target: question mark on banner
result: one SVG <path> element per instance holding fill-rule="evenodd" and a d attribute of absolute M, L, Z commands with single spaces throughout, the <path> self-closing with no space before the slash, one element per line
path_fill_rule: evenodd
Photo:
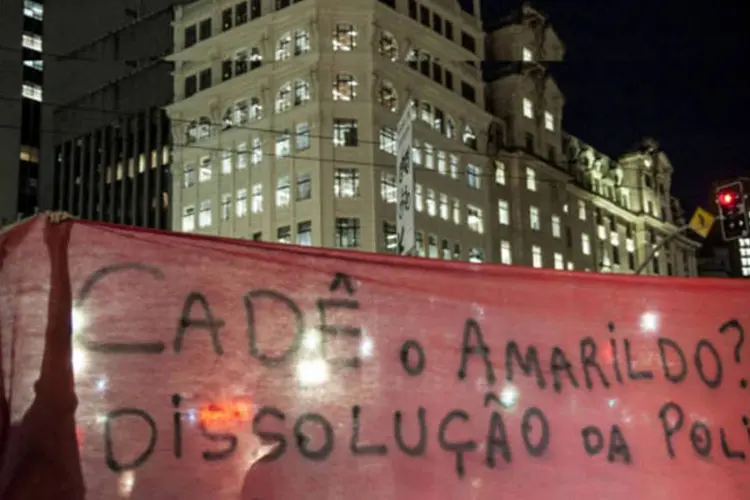
<path fill-rule="evenodd" d="M 741 351 L 745 339 L 743 326 L 735 319 L 731 319 L 724 323 L 719 329 L 720 334 L 725 334 L 728 330 L 733 329 L 737 331 L 738 335 L 738 339 L 734 349 L 734 360 L 739 366 L 741 363 Z M 740 380 L 740 387 L 744 389 L 747 388 L 748 384 L 747 379 L 744 378 Z"/>

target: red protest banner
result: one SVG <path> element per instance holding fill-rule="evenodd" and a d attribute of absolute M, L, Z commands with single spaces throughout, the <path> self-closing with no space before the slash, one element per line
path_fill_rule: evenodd
<path fill-rule="evenodd" d="M 747 379 L 750 373 L 744 338 L 750 285 L 743 281 L 660 279 L 544 271 L 312 249 L 162 233 L 78 222 L 53 227 L 39 219 L 4 235 L 0 290 L 0 319 L 6 387 L 12 390 L 10 439 L 21 452 L 3 454 L 1 498 L 82 498 L 82 482 L 88 498 L 357 499 L 515 499 L 743 499 L 750 490 L 750 429 Z M 37 497 L 31 489 L 41 484 L 48 489 Z M 16 353 L 9 365 L 8 346 Z"/>

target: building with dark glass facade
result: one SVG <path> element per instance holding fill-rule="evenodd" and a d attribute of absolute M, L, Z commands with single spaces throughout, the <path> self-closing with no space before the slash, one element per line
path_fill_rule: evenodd
<path fill-rule="evenodd" d="M 0 111 L 0 190 L 0 227 L 13 221 L 37 213 L 39 206 L 40 143 L 41 139 L 40 130 L 43 96 L 43 44 L 44 6 L 42 0 L 4 0 L 0 5 Z"/>

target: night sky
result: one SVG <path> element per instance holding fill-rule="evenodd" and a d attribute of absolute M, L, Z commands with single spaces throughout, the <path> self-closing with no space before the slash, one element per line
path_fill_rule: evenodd
<path fill-rule="evenodd" d="M 531 4 L 546 13 L 566 47 L 566 62 L 553 66 L 552 70 L 566 98 L 563 128 L 608 155 L 617 156 L 631 147 L 643 136 L 651 136 L 659 141 L 675 168 L 673 192 L 688 210 L 708 200 L 711 181 L 735 175 L 750 175 L 750 76 L 749 65 L 750 31 L 747 20 L 750 9 L 743 1 L 696 3 L 672 0 L 538 0 Z M 509 11 L 518 0 L 485 0 L 484 17 Z"/>

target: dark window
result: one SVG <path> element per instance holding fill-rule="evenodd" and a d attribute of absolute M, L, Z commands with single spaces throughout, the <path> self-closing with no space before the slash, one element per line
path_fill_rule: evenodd
<path fill-rule="evenodd" d="M 292 4 L 290 0 L 276 0 L 276 10 L 280 10 L 288 7 Z"/>
<path fill-rule="evenodd" d="M 548 158 L 551 163 L 554 164 L 556 163 L 556 159 L 555 150 L 554 146 L 548 146 Z"/>
<path fill-rule="evenodd" d="M 246 73 L 248 69 L 248 57 L 247 52 L 242 52 L 236 53 L 235 58 L 235 75 L 240 75 Z"/>
<path fill-rule="evenodd" d="M 427 27 L 430 27 L 430 12 L 427 7 L 423 6 L 420 6 L 420 18 L 421 24 Z"/>
<path fill-rule="evenodd" d="M 246 2 L 242 2 L 235 6 L 235 25 L 239 26 L 247 22 L 248 18 L 248 6 Z"/>
<path fill-rule="evenodd" d="M 620 265 L 620 254 L 619 247 L 613 245 L 612 250 L 612 260 L 614 265 Z"/>
<path fill-rule="evenodd" d="M 393 9 L 397 8 L 396 7 L 396 0 L 379 0 L 379 2 Z"/>
<path fill-rule="evenodd" d="M 446 20 L 445 25 L 445 35 L 447 39 L 453 40 L 454 37 L 453 32 L 453 26 L 452 22 Z"/>
<path fill-rule="evenodd" d="M 200 40 L 206 40 L 212 36 L 212 27 L 211 18 L 203 20 L 199 24 L 199 36 Z"/>
<path fill-rule="evenodd" d="M 628 268 L 632 270 L 635 268 L 635 257 L 634 253 L 630 252 L 628 252 Z"/>
<path fill-rule="evenodd" d="M 452 72 L 448 70 L 445 70 L 445 85 L 448 89 L 452 90 L 454 89 L 453 76 Z"/>
<path fill-rule="evenodd" d="M 212 72 L 210 68 L 204 70 L 199 73 L 199 90 L 204 90 L 210 88 L 212 84 Z"/>
<path fill-rule="evenodd" d="M 351 147 L 356 147 L 358 144 L 358 124 L 356 120 L 350 119 L 334 119 L 334 143 L 336 146 Z"/>
<path fill-rule="evenodd" d="M 462 82 L 461 89 L 461 93 L 463 98 L 471 102 L 476 102 L 476 92 L 475 88 L 466 82 Z"/>
<path fill-rule="evenodd" d="M 257 232 L 252 235 L 252 239 L 255 241 L 262 241 L 262 232 Z"/>
<path fill-rule="evenodd" d="M 420 72 L 425 75 L 425 76 L 430 77 L 430 70 L 431 66 L 430 61 L 430 56 L 425 54 L 421 54 L 420 59 Z"/>
<path fill-rule="evenodd" d="M 534 152 L 534 135 L 530 133 L 526 133 L 525 136 L 525 147 L 528 152 Z"/>
<path fill-rule="evenodd" d="M 572 228 L 566 225 L 565 230 L 565 235 L 566 245 L 568 249 L 572 249 L 573 247 Z"/>
<path fill-rule="evenodd" d="M 652 269 L 654 274 L 660 274 L 660 267 L 658 258 L 654 258 L 652 261 Z"/>
<path fill-rule="evenodd" d="M 443 34 L 443 23 L 442 19 L 438 14 L 434 13 L 433 13 L 433 30 L 439 34 Z"/>
<path fill-rule="evenodd" d="M 303 174 L 298 176 L 297 181 L 297 200 L 302 201 L 307 200 L 311 198 L 311 176 L 308 174 Z"/>
<path fill-rule="evenodd" d="M 184 91 L 185 99 L 193 95 L 197 92 L 197 79 L 195 74 L 185 78 L 184 85 Z"/>
<path fill-rule="evenodd" d="M 251 1 L 250 8 L 250 17 L 251 19 L 255 19 L 261 16 L 262 15 L 261 0 L 249 0 Z"/>
<path fill-rule="evenodd" d="M 358 248 L 360 245 L 360 220 L 357 218 L 336 218 L 336 226 L 335 243 L 338 248 Z"/>
<path fill-rule="evenodd" d="M 233 27 L 233 12 L 231 8 L 222 10 L 222 30 L 227 31 Z"/>
<path fill-rule="evenodd" d="M 628 238 L 632 238 L 633 236 L 633 227 L 631 224 L 627 224 L 626 227 L 626 237 Z"/>
<path fill-rule="evenodd" d="M 439 63 L 433 61 L 432 66 L 432 75 L 435 82 L 442 84 L 443 78 L 442 72 L 442 68 Z"/>
<path fill-rule="evenodd" d="M 283 243 L 291 243 L 291 226 L 284 226 L 277 228 L 277 241 Z"/>
<path fill-rule="evenodd" d="M 222 81 L 226 81 L 232 78 L 233 61 L 232 60 L 224 60 L 222 63 Z"/>
<path fill-rule="evenodd" d="M 184 47 L 187 48 L 192 46 L 197 43 L 197 28 L 195 24 L 186 28 L 184 32 Z"/>
<path fill-rule="evenodd" d="M 477 52 L 476 51 L 476 43 L 475 38 L 465 32 L 462 32 L 461 41 L 463 48 L 473 53 Z"/>
<path fill-rule="evenodd" d="M 409 16 L 413 19 L 417 20 L 417 5 L 416 0 L 409 0 L 408 8 Z"/>

